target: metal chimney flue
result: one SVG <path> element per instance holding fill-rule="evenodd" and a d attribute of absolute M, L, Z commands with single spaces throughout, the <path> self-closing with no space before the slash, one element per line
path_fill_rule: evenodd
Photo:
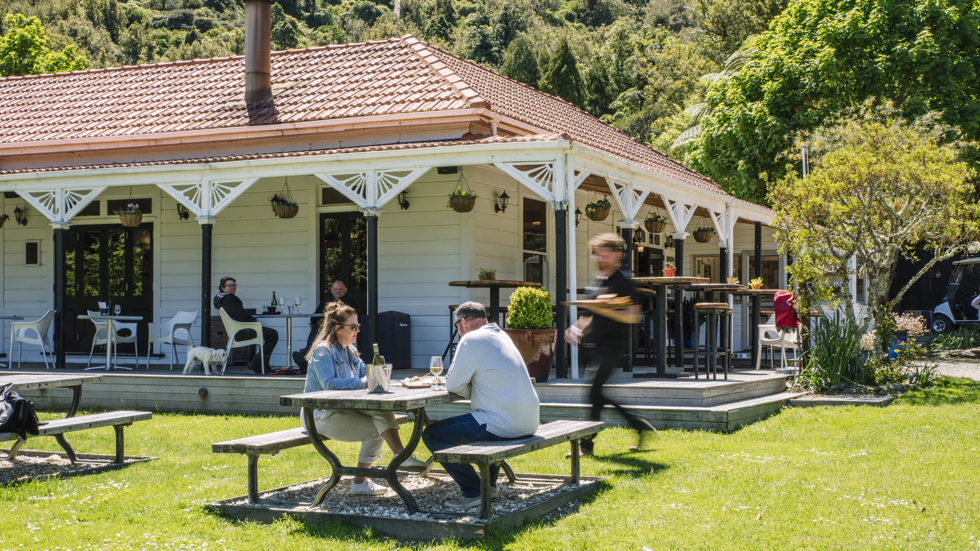
<path fill-rule="evenodd" d="M 250 103 L 257 103 L 272 99 L 271 85 L 271 0 L 245 0 L 245 69 L 246 73 L 245 92 L 245 102 Z"/>

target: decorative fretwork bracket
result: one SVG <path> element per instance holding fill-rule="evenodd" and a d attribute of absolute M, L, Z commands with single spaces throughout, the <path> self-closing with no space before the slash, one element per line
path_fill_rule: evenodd
<path fill-rule="evenodd" d="M 667 205 L 667 212 L 677 233 L 685 233 L 685 229 L 692 218 L 697 208 L 697 205 L 688 205 L 681 202 L 668 199 L 662 196 L 665 205 Z"/>
<path fill-rule="evenodd" d="M 21 197 L 51 221 L 53 225 L 60 225 L 68 224 L 70 220 L 86 207 L 105 190 L 106 186 L 89 188 L 73 189 L 60 188 L 51 190 L 25 191 L 18 192 Z"/>
<path fill-rule="evenodd" d="M 726 245 L 730 243 L 730 238 L 732 235 L 737 218 L 734 214 L 733 208 L 729 205 L 724 213 L 716 212 L 711 212 L 711 217 L 720 242 L 725 243 Z"/>
<path fill-rule="evenodd" d="M 613 198 L 626 221 L 633 221 L 650 192 L 646 190 L 640 191 L 635 189 L 632 184 L 618 182 L 611 179 L 607 178 L 607 182 L 612 192 Z"/>
<path fill-rule="evenodd" d="M 222 210 L 254 184 L 259 178 L 253 178 L 242 181 L 232 182 L 207 181 L 188 183 L 168 184 L 156 184 L 164 191 L 195 214 L 200 223 L 214 218 Z"/>
<path fill-rule="evenodd" d="M 359 206 L 364 211 L 378 212 L 382 206 L 408 187 L 429 170 L 427 166 L 422 168 L 389 170 L 370 170 L 358 172 L 331 174 L 319 173 L 314 175 L 332 187 Z"/>
<path fill-rule="evenodd" d="M 549 203 L 554 205 L 565 202 L 564 189 L 564 163 L 560 161 L 541 163 L 517 162 L 494 162 L 495 166 L 529 188 Z"/>

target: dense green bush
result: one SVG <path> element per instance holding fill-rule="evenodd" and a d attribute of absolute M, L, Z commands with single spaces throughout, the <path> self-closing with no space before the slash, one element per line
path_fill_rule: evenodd
<path fill-rule="evenodd" d="M 551 296 L 547 291 L 530 287 L 520 287 L 513 292 L 510 298 L 510 304 L 508 308 L 507 323 L 508 328 L 515 329 L 552 329 L 553 322 Z"/>
<path fill-rule="evenodd" d="M 800 377 L 812 390 L 823 390 L 842 384 L 852 384 L 865 385 L 874 383 L 874 373 L 867 368 L 861 346 L 861 339 L 867 331 L 867 326 L 845 317 L 838 312 L 832 318 L 824 317 L 819 320 L 812 332 L 813 343 Z"/>
<path fill-rule="evenodd" d="M 932 341 L 931 345 L 933 349 L 941 351 L 950 350 L 968 349 L 980 347 L 980 327 L 976 326 L 960 327 L 952 332 L 937 335 Z"/>

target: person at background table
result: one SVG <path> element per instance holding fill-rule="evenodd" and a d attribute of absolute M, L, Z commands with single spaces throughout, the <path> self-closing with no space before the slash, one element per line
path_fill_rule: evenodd
<path fill-rule="evenodd" d="M 455 325 L 460 335 L 460 340 L 447 377 L 447 391 L 471 399 L 471 413 L 442 420 L 428 426 L 423 433 L 422 440 L 431 452 L 477 441 L 491 441 L 511 439 L 533 434 L 539 426 L 539 401 L 520 353 L 510 338 L 494 323 L 488 323 L 485 306 L 476 302 L 465 302 L 454 311 Z M 480 505 L 480 476 L 471 464 L 444 463 L 443 467 L 461 488 L 462 498 L 445 503 L 449 508 L 466 509 Z M 496 482 L 500 469 L 499 464 L 490 467 L 492 494 L 496 493 Z"/>
<path fill-rule="evenodd" d="M 587 290 L 588 299 L 594 299 L 600 295 L 613 295 L 630 298 L 633 304 L 623 309 L 599 308 L 579 314 L 578 320 L 565 331 L 567 341 L 578 345 L 584 341 L 594 346 L 585 374 L 593 376 L 589 397 L 592 404 L 590 419 L 598 422 L 603 407 L 609 403 L 628 420 L 631 427 L 638 432 L 638 449 L 643 446 L 645 432 L 656 430 L 646 420 L 632 414 L 602 391 L 613 370 L 623 366 L 624 357 L 628 352 L 628 338 L 632 325 L 640 321 L 640 310 L 635 300 L 632 282 L 620 269 L 623 254 L 624 242 L 620 236 L 612 233 L 596 235 L 588 244 L 600 272 Z M 580 455 L 587 456 L 594 455 L 594 436 L 580 441 Z"/>
<path fill-rule="evenodd" d="M 322 326 L 324 318 L 320 317 L 311 317 L 310 322 L 311 326 L 306 345 L 303 349 L 292 352 L 293 360 L 299 368 L 301 374 L 305 374 L 308 367 L 306 357 L 309 351 L 312 347 L 321 326 Z M 343 303 L 357 311 L 358 307 L 351 297 L 346 294 L 348 290 L 345 284 L 339 280 L 335 280 L 331 286 L 331 296 L 317 305 L 314 313 L 323 313 L 327 305 L 332 302 L 339 302 Z"/>
<path fill-rule="evenodd" d="M 328 390 L 357 390 L 366 388 L 366 368 L 354 345 L 360 328 L 357 311 L 341 302 L 333 302 L 326 305 L 324 322 L 306 359 L 309 364 L 304 393 Z M 361 442 L 357 467 L 370 468 L 378 458 L 383 443 L 387 443 L 395 456 L 404 450 L 398 431 L 398 425 L 392 412 L 364 412 L 345 410 L 313 410 L 316 432 L 336 441 L 347 442 Z M 355 495 L 384 495 L 389 488 L 364 477 L 355 477 L 350 492 Z M 401 466 L 422 467 L 426 464 L 412 456 L 403 462 Z M 302 424 L 307 431 L 305 417 L 301 416 Z"/>
<path fill-rule="evenodd" d="M 213 304 L 216 309 L 224 309 L 225 313 L 233 320 L 241 322 L 257 322 L 255 318 L 245 310 L 243 303 L 236 295 L 237 289 L 237 283 L 235 279 L 230 277 L 223 277 L 219 284 L 219 292 L 213 299 Z M 270 358 L 275 347 L 278 342 L 278 332 L 271 328 L 262 326 L 264 359 L 266 367 L 270 366 Z M 257 355 L 249 362 L 249 368 L 256 373 L 262 373 L 261 364 L 262 358 Z M 236 335 L 237 339 L 250 339 L 255 337 L 255 332 L 251 330 L 243 330 Z"/>

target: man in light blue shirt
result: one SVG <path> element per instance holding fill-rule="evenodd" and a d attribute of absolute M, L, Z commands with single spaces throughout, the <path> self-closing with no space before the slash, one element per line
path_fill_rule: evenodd
<path fill-rule="evenodd" d="M 431 452 L 478 441 L 506 440 L 534 434 L 539 424 L 539 401 L 520 353 L 511 340 L 496 324 L 487 322 L 485 306 L 475 302 L 466 302 L 457 308 L 454 315 L 456 326 L 461 337 L 453 362 L 447 376 L 447 391 L 471 399 L 471 413 L 442 420 L 427 427 L 421 438 Z M 461 488 L 462 498 L 446 503 L 449 508 L 466 509 L 480 505 L 480 476 L 471 464 L 446 463 L 441 465 Z M 500 468 L 494 465 L 490 470 L 493 496 L 496 492 L 495 487 Z"/>

